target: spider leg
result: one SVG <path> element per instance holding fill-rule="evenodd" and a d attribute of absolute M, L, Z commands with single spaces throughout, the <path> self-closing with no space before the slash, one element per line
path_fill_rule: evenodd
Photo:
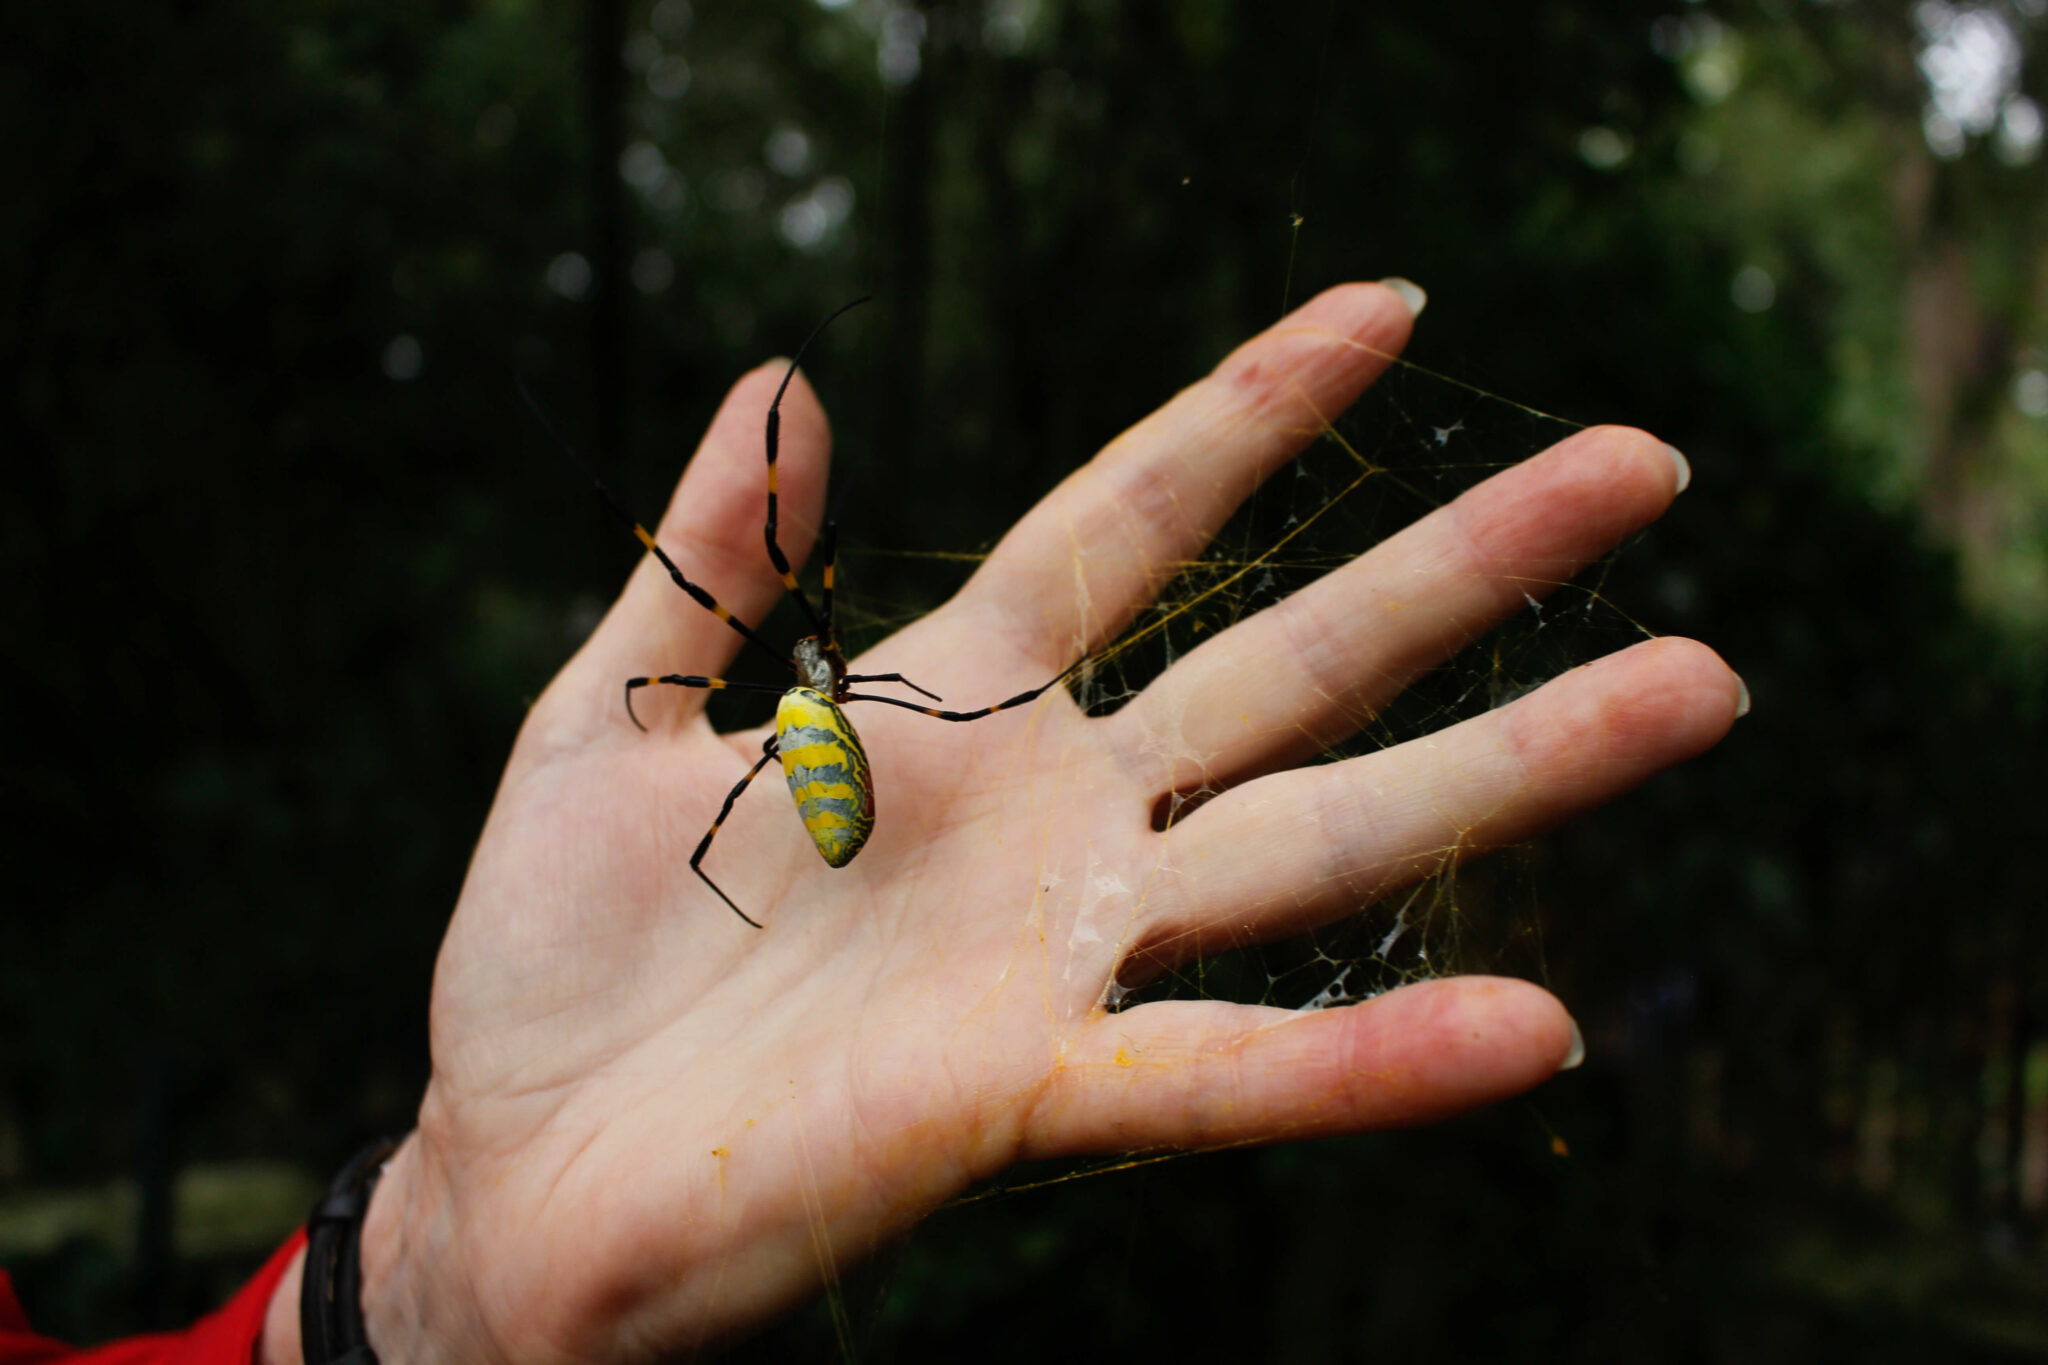
<path fill-rule="evenodd" d="M 788 559 L 778 543 L 778 465 L 780 418 L 779 406 L 796 371 L 802 355 L 811 343 L 836 317 L 869 300 L 864 296 L 840 307 L 815 327 L 796 352 L 767 414 L 765 432 L 767 475 L 767 512 L 764 535 L 768 555 L 786 590 L 791 594 L 817 634 L 830 637 L 829 613 L 821 615 L 801 588 Z"/>
<path fill-rule="evenodd" d="M 763 755 L 728 793 L 717 817 L 702 838 L 690 860 L 690 869 L 744 921 L 759 930 L 763 925 L 746 914 L 703 870 L 701 866 L 715 836 L 740 796 L 767 763 L 777 756 L 776 737 L 772 737 L 763 745 Z"/>
<path fill-rule="evenodd" d="M 827 519 L 823 529 L 823 550 L 821 607 L 827 644 L 836 646 L 836 625 L 834 620 L 833 605 L 837 535 L 837 519 Z"/>
<path fill-rule="evenodd" d="M 709 690 L 743 690 L 781 694 L 788 689 L 778 685 L 727 680 L 722 678 L 693 675 L 670 674 L 670 675 L 629 678 L 624 684 L 626 709 L 635 726 L 645 732 L 646 726 L 639 721 L 633 710 L 632 695 L 635 690 L 648 685 L 663 684 Z"/>
<path fill-rule="evenodd" d="M 823 533 L 823 559 L 821 607 L 828 644 L 836 650 L 837 641 L 833 607 L 837 529 L 836 520 L 827 520 Z M 846 675 L 840 679 L 842 685 L 875 682 L 897 682 L 934 701 L 943 701 L 939 695 L 921 687 L 899 673 L 874 675 Z"/>
<path fill-rule="evenodd" d="M 847 684 L 878 682 L 892 682 L 899 683 L 934 701 L 943 701 L 942 697 L 919 686 L 899 673 L 891 673 L 876 675 L 848 675 L 842 680 Z"/>
<path fill-rule="evenodd" d="M 869 701 L 891 705 L 950 722 L 964 722 L 973 721 L 1032 701 L 1073 675 L 1088 659 L 1084 656 L 1043 685 L 978 710 L 960 712 L 923 707 L 911 702 L 879 695 L 850 693 L 841 698 L 840 702 Z"/>
<path fill-rule="evenodd" d="M 787 657 L 736 617 L 701 586 L 690 581 L 637 520 L 630 514 L 612 491 L 557 430 L 547 417 L 522 379 L 516 379 L 516 387 L 526 405 L 565 456 L 591 481 L 609 509 L 659 561 L 676 584 L 701 606 L 712 613 L 745 639 L 765 650 L 786 665 Z M 771 457 L 771 488 L 773 478 Z"/>

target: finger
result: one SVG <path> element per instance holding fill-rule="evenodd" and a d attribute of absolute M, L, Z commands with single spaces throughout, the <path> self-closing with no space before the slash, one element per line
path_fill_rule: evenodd
<path fill-rule="evenodd" d="M 752 627 L 768 614 L 784 590 L 763 543 L 767 492 L 764 430 L 768 409 L 789 362 L 771 361 L 742 377 L 725 398 L 685 472 L 653 537 L 681 572 L 741 623 Z M 619 599 L 549 693 L 574 697 L 576 714 L 608 725 L 628 725 L 621 699 L 626 678 L 679 672 L 715 676 L 728 671 L 779 682 L 776 660 L 788 661 L 777 640 L 756 646 L 680 588 L 652 553 L 638 564 Z M 814 540 L 824 495 L 830 440 L 828 424 L 813 390 L 799 371 L 782 400 L 780 450 L 781 545 L 799 565 Z M 658 686 L 635 694 L 635 710 L 650 728 L 678 724 L 702 711 L 706 691 Z"/>
<path fill-rule="evenodd" d="M 1170 831 L 1174 879 L 1152 897 L 1134 961 L 1168 964 L 1249 940 L 1287 935 L 1329 921 L 1488 849 L 1523 839 L 1573 814 L 1592 808 L 1719 741 L 1748 703 L 1741 682 L 1711 650 L 1690 640 L 1670 638 L 1649 641 L 1569 672 L 1518 701 L 1435 734 L 1356 759 L 1266 776 L 1214 799 Z"/>
<path fill-rule="evenodd" d="M 1126 432 L 1060 485 L 1003 539 L 957 600 L 1042 663 L 1058 666 L 1112 638 L 1211 537 L 1257 485 L 1307 445 L 1377 377 L 1407 340 L 1414 317 L 1400 295 L 1382 284 L 1352 284 L 1326 291 L 1231 353 L 1211 373 Z"/>
<path fill-rule="evenodd" d="M 1180 661 L 1112 719 L 1112 744 L 1125 753 L 1170 754 L 1158 779 L 1158 795 L 1217 789 L 1306 759 L 1353 735 L 1418 677 L 1532 599 L 1538 600 L 1664 512 L 1679 489 L 1681 466 L 1669 447 L 1636 430 L 1609 427 L 1587 430 L 1489 479 L 1320 581 L 1213 638 Z"/>
<path fill-rule="evenodd" d="M 1426 1123 L 1519 1093 L 1554 1075 L 1577 1047 L 1574 1023 L 1554 998 L 1533 984 L 1501 978 L 1466 977 L 1419 983 L 1353 1006 L 1307 1013 L 1218 1002 L 1158 1002 L 1097 1019 L 1072 1043 L 1033 1116 L 1027 1139 L 1029 1156 L 1168 1148 L 1202 1148 L 1330 1136 Z"/>

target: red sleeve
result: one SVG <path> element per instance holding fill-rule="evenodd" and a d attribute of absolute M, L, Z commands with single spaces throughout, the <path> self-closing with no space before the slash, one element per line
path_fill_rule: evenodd
<path fill-rule="evenodd" d="M 303 1230 L 286 1242 L 242 1289 L 222 1307 L 185 1330 L 136 1337 L 81 1351 L 33 1332 L 4 1270 L 0 1270 L 0 1365 L 147 1365 L 250 1365 L 276 1285 L 305 1242 Z"/>

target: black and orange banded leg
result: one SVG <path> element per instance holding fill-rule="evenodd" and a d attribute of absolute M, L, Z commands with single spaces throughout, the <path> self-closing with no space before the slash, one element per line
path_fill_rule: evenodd
<path fill-rule="evenodd" d="M 828 519 L 824 525 L 822 541 L 821 612 L 824 623 L 824 630 L 827 642 L 836 648 L 836 627 L 833 610 L 837 537 L 837 519 Z"/>
<path fill-rule="evenodd" d="M 631 527 L 646 549 L 652 553 L 668 572 L 673 581 L 695 601 L 742 636 L 787 665 L 787 659 L 783 653 L 755 632 L 699 585 L 690 581 L 639 523 L 634 522 Z"/>
<path fill-rule="evenodd" d="M 833 609 L 837 531 L 837 521 L 827 520 L 822 537 L 823 555 L 821 600 L 827 641 L 836 653 L 838 647 Z M 842 684 L 850 685 L 862 683 L 885 682 L 899 683 L 934 701 L 943 701 L 942 697 L 916 684 L 899 673 L 873 675 L 847 674 L 841 680 Z"/>
<path fill-rule="evenodd" d="M 633 709 L 632 695 L 635 690 L 650 685 L 662 684 L 707 690 L 741 690 L 781 694 L 788 689 L 778 685 L 735 681 L 699 675 L 671 674 L 667 675 L 631 678 L 625 681 L 625 701 L 629 717 L 638 728 L 645 732 L 646 726 L 639 721 Z"/>
<path fill-rule="evenodd" d="M 813 605 L 800 586 L 790 563 L 778 542 L 778 468 L 780 417 L 779 406 L 806 350 L 830 323 L 849 310 L 869 301 L 866 295 L 840 307 L 816 326 L 798 349 L 768 411 L 765 430 L 767 477 L 767 510 L 764 537 L 771 564 L 816 633 L 821 636 L 830 637 L 829 610 L 822 614 Z M 829 604 L 830 577 L 828 568 L 825 593 Z"/>
<path fill-rule="evenodd" d="M 879 682 L 892 682 L 899 683 L 934 701 L 943 701 L 942 697 L 914 683 L 899 673 L 876 675 L 859 675 L 849 674 L 842 680 L 847 684 L 853 684 Z"/>
<path fill-rule="evenodd" d="M 562 452 L 592 483 L 609 509 L 659 561 L 675 583 L 695 601 L 747 640 L 766 651 L 786 666 L 788 657 L 737 618 L 705 589 L 690 581 L 655 541 L 651 534 L 632 516 L 609 488 L 557 430 L 541 409 L 522 378 L 515 382 L 523 401 Z"/>
<path fill-rule="evenodd" d="M 908 701 L 872 694 L 850 693 L 840 698 L 841 704 L 856 701 L 879 702 L 950 722 L 974 721 L 1033 701 L 1074 674 L 1088 659 L 1084 656 L 1045 684 L 992 705 L 973 711 L 950 711 L 924 707 Z M 899 681 L 915 688 L 898 675 L 886 675 L 888 680 Z"/>
<path fill-rule="evenodd" d="M 704 834 L 690 860 L 690 867 L 743 921 L 758 929 L 765 927 L 741 910 L 703 870 L 701 865 L 715 836 L 740 796 L 764 767 L 777 756 L 777 738 L 772 736 L 763 744 L 763 755 L 727 795 L 717 816 L 709 830 Z"/>

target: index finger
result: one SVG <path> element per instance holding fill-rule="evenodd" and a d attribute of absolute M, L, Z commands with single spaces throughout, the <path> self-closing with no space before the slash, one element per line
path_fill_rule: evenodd
<path fill-rule="evenodd" d="M 1092 461 L 1067 478 L 1002 540 L 957 599 L 957 605 L 985 615 L 1034 658 L 1054 667 L 1113 638 L 1208 541 L 1257 486 L 1309 444 L 1384 371 L 1409 337 L 1415 314 L 1401 289 L 1422 294 L 1404 281 L 1338 286 L 1319 295 L 1225 357 L 1212 372 L 1111 442 Z"/>

